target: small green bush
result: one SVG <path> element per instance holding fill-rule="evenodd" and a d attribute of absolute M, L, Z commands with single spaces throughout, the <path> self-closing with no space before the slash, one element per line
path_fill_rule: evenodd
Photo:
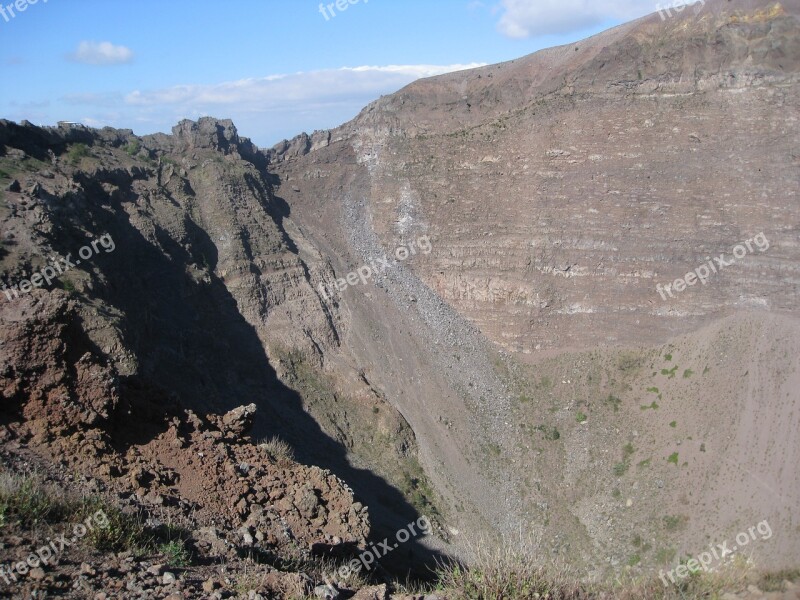
<path fill-rule="evenodd" d="M 612 405 L 614 412 L 618 411 L 621 404 L 621 400 L 613 395 L 609 395 L 607 399 L 606 398 L 606 402 Z"/>
<path fill-rule="evenodd" d="M 635 449 L 632 444 L 630 442 L 623 446 L 622 457 L 623 455 L 623 460 L 626 460 L 635 453 Z"/>
<path fill-rule="evenodd" d="M 137 154 L 141 150 L 141 146 L 138 140 L 134 140 L 130 142 L 125 146 L 125 151 L 128 155 L 133 156 Z"/>
<path fill-rule="evenodd" d="M 73 165 L 78 165 L 83 158 L 89 156 L 90 154 L 89 148 L 83 143 L 79 143 L 71 146 L 67 154 L 69 162 Z"/>
<path fill-rule="evenodd" d="M 182 568 L 188 566 L 191 562 L 191 555 L 185 544 L 182 540 L 174 540 L 160 544 L 158 548 L 159 552 L 164 556 L 166 564 L 172 567 L 177 567 Z"/>
<path fill-rule="evenodd" d="M 669 379 L 674 378 L 678 367 L 676 364 L 672 369 L 663 369 L 661 370 L 661 374 L 668 377 Z"/>

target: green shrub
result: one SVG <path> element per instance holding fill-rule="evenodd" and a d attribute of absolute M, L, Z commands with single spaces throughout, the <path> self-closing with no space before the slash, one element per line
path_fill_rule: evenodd
<path fill-rule="evenodd" d="M 83 143 L 78 143 L 71 146 L 67 154 L 69 162 L 74 166 L 79 164 L 83 158 L 89 156 L 90 154 L 89 148 Z"/>
<path fill-rule="evenodd" d="M 48 484 L 44 483 L 39 475 L 22 476 L 5 473 L 0 476 L 0 511 L 4 523 L 15 522 L 26 528 L 30 528 L 47 523 L 56 523 L 66 520 L 75 511 L 77 503 L 66 498 L 63 492 Z"/>
<path fill-rule="evenodd" d="M 133 140 L 126 145 L 125 148 L 126 153 L 131 156 L 137 155 L 141 148 L 141 146 L 138 140 Z"/>
<path fill-rule="evenodd" d="M 672 369 L 663 369 L 661 370 L 661 374 L 668 377 L 669 379 L 674 378 L 678 367 L 676 364 Z"/>
<path fill-rule="evenodd" d="M 635 452 L 635 448 L 633 446 L 630 442 L 623 446 L 622 452 L 623 460 L 627 461 Z"/>
<path fill-rule="evenodd" d="M 180 568 L 188 566 L 191 562 L 191 555 L 185 544 L 182 540 L 173 540 L 159 545 L 158 550 L 164 557 L 167 565 Z"/>
<path fill-rule="evenodd" d="M 146 529 L 139 515 L 128 515 L 96 498 L 71 496 L 52 484 L 44 483 L 39 475 L 26 476 L 6 473 L 0 475 L 0 512 L 3 524 L 13 522 L 29 530 L 44 524 L 52 526 L 73 523 L 81 523 L 101 511 L 106 515 L 107 526 L 88 528 L 84 540 L 99 551 L 130 551 L 142 556 L 153 549 L 153 536 Z"/>
<path fill-rule="evenodd" d="M 74 284 L 71 280 L 65 278 L 61 280 L 61 285 L 63 290 L 72 293 L 76 292 L 76 288 Z"/>
<path fill-rule="evenodd" d="M 556 441 L 560 439 L 560 433 L 554 425 L 552 428 L 543 424 L 536 427 L 536 429 L 543 433 L 545 439 L 551 441 Z"/>
<path fill-rule="evenodd" d="M 579 423 L 583 423 L 587 421 L 588 420 L 588 416 L 582 412 L 580 411 L 579 411 L 576 416 L 576 421 Z"/>

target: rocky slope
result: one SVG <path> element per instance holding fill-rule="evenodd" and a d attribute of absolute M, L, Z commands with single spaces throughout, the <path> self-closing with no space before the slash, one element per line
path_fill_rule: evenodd
<path fill-rule="evenodd" d="M 352 286 L 330 300 L 354 316 L 342 340 L 410 423 L 418 439 L 427 472 L 445 500 L 455 538 L 495 534 L 602 576 L 678 559 L 711 539 L 724 538 L 752 519 L 781 521 L 784 534 L 754 550 L 761 564 L 793 566 L 800 554 L 797 507 L 800 485 L 789 465 L 800 459 L 797 430 L 798 230 L 798 2 L 706 1 L 665 20 L 656 14 L 569 46 L 551 49 L 508 63 L 422 80 L 370 105 L 350 124 L 280 144 L 270 153 L 282 196 L 312 243 L 330 257 L 338 277 L 427 235 L 433 247 L 376 277 L 375 286 Z M 658 291 L 724 253 L 724 263 L 706 278 L 662 294 Z M 666 359 L 677 339 L 689 349 L 676 363 Z M 673 516 L 688 525 L 672 531 Z"/>
<path fill-rule="evenodd" d="M 264 152 L 239 135 L 230 120 L 183 121 L 169 135 L 135 136 L 129 131 L 37 127 L 0 121 L 0 158 L 3 294 L 0 298 L 0 422 L 6 469 L 24 473 L 36 465 L 52 483 L 90 489 L 147 520 L 177 522 L 200 563 L 167 585 L 159 557 L 104 564 L 101 577 L 84 573 L 74 598 L 124 574 L 130 574 L 129 598 L 149 593 L 232 594 L 232 589 L 278 597 L 312 593 L 323 573 L 314 554 L 341 559 L 427 515 L 435 523 L 436 539 L 412 540 L 381 566 L 403 572 L 447 552 L 469 558 L 474 545 L 516 547 L 546 565 L 570 566 L 581 580 L 646 577 L 766 521 L 771 532 L 745 550 L 756 567 L 796 568 L 800 550 L 798 343 L 798 92 L 800 2 L 708 1 L 667 20 L 652 15 L 573 45 L 544 51 L 512 62 L 420 81 L 365 108 L 355 120 L 337 129 L 300 136 Z M 681 291 L 675 280 L 747 241 L 736 261 Z M 243 583 L 212 569 L 227 561 L 238 576 L 256 564 L 260 581 Z M 11 560 L 36 540 L 21 532 L 0 558 Z M 56 578 L 25 584 L 63 592 L 72 584 L 62 570 Z M 570 597 L 614 597 L 612 592 L 575 589 Z M 273 436 L 293 447 L 296 464 Z"/>
<path fill-rule="evenodd" d="M 4 292 L 2 308 L 2 430 L 7 449 L 92 476 L 101 489 L 120 493 L 140 507 L 173 507 L 194 533 L 216 525 L 227 556 L 259 551 L 293 556 L 314 546 L 344 547 L 350 553 L 416 519 L 431 500 L 416 455 L 415 439 L 406 422 L 360 372 L 343 364 L 332 374 L 321 371 L 323 357 L 337 347 L 341 313 L 324 306 L 311 286 L 312 272 L 328 268 L 298 230 L 286 231 L 280 220 L 285 208 L 272 193 L 266 155 L 238 135 L 230 121 L 203 120 L 178 124 L 172 134 L 136 138 L 130 131 L 40 128 L 0 121 L 3 239 Z M 288 444 L 299 461 L 323 467 L 305 468 L 290 460 L 276 463 L 256 442 L 276 436 Z M 414 539 L 394 567 L 402 572 L 419 543 Z M 417 559 L 430 553 L 419 546 Z"/>

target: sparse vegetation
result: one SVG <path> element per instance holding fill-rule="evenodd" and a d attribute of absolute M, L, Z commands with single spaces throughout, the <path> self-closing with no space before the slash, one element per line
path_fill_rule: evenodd
<path fill-rule="evenodd" d="M 71 294 L 76 292 L 76 288 L 73 282 L 65 277 L 60 280 L 62 289 L 67 292 L 71 293 Z"/>
<path fill-rule="evenodd" d="M 663 522 L 664 526 L 667 531 L 672 532 L 678 531 L 683 529 L 687 526 L 689 519 L 686 515 L 668 515 L 663 518 Z"/>
<path fill-rule="evenodd" d="M 90 155 L 89 147 L 82 143 L 72 144 L 67 154 L 69 162 L 74 166 L 77 166 L 85 156 L 86 157 Z"/>
<path fill-rule="evenodd" d="M 133 156 L 139 153 L 141 146 L 138 140 L 134 140 L 130 142 L 125 146 L 125 151 L 128 155 Z"/>
<path fill-rule="evenodd" d="M 26 477 L 3 473 L 0 477 L 0 517 L 3 523 L 16 522 L 26 528 L 30 528 L 47 523 L 55 523 L 63 521 L 77 510 L 78 506 L 76 502 L 67 498 L 62 491 L 43 483 L 40 477 L 35 475 Z"/>
<path fill-rule="evenodd" d="M 672 562 L 676 554 L 676 550 L 672 548 L 662 548 L 657 551 L 655 556 L 656 564 L 666 564 Z"/>
<path fill-rule="evenodd" d="M 638 370 L 643 365 L 643 358 L 640 356 L 632 352 L 623 352 L 618 359 L 618 369 L 625 374 L 631 374 Z"/>
<path fill-rule="evenodd" d="M 499 456 L 501 454 L 501 450 L 500 446 L 494 443 L 489 443 L 487 446 L 488 451 L 493 455 L 495 456 Z"/>
<path fill-rule="evenodd" d="M 544 425 L 540 425 L 535 428 L 543 433 L 546 440 L 552 441 L 556 441 L 560 439 L 560 433 L 555 426 L 551 427 Z"/>
<path fill-rule="evenodd" d="M 622 462 L 615 464 L 613 468 L 613 472 L 615 476 L 620 477 L 624 475 L 628 471 L 629 465 L 627 462 Z"/>
<path fill-rule="evenodd" d="M 531 598 L 562 597 L 561 592 L 567 593 L 568 584 L 562 576 L 551 576 L 538 566 L 532 553 L 526 553 L 509 544 L 494 551 L 489 551 L 490 544 L 481 544 L 470 554 L 474 557 L 469 567 L 454 562 L 442 565 L 437 573 L 440 586 L 451 592 L 453 597 L 475 600 L 501 599 L 506 600 L 527 600 Z"/>
<path fill-rule="evenodd" d="M 270 457 L 277 462 L 289 462 L 294 461 L 294 450 L 287 442 L 275 436 L 264 441 L 258 446 L 265 451 Z"/>
<path fill-rule="evenodd" d="M 679 456 L 678 452 L 674 452 L 667 458 L 667 462 L 675 464 L 677 466 L 678 464 Z"/>
<path fill-rule="evenodd" d="M 185 544 L 182 540 L 173 540 L 159 545 L 158 551 L 164 556 L 166 562 L 169 566 L 182 568 L 188 566 L 191 562 L 191 556 Z"/>
<path fill-rule="evenodd" d="M 623 446 L 623 460 L 627 460 L 635 453 L 635 449 L 631 443 L 630 442 Z"/>
<path fill-rule="evenodd" d="M 65 524 L 80 523 L 100 511 L 104 513 L 107 520 L 107 526 L 90 528 L 83 540 L 100 552 L 117 552 L 128 551 L 140 556 L 153 551 L 156 535 L 145 527 L 141 516 L 127 514 L 95 497 L 83 497 L 69 494 L 61 488 L 47 483 L 38 475 L 19 475 L 4 473 L 0 476 L 0 522 L 5 526 L 14 524 L 28 530 Z"/>
<path fill-rule="evenodd" d="M 691 369 L 686 369 L 683 373 L 683 378 L 686 379 L 690 378 L 694 373 Z"/>
<path fill-rule="evenodd" d="M 621 400 L 613 395 L 610 394 L 606 400 L 606 402 L 610 404 L 613 408 L 614 412 L 618 411 L 621 404 Z"/>
<path fill-rule="evenodd" d="M 576 421 L 579 423 L 583 423 L 587 421 L 588 420 L 588 416 L 582 412 L 580 410 L 576 415 Z"/>
<path fill-rule="evenodd" d="M 670 425 L 671 428 L 676 428 L 677 424 L 677 422 L 675 421 L 671 421 L 669 425 Z"/>
<path fill-rule="evenodd" d="M 661 370 L 661 374 L 668 377 L 669 379 L 674 378 L 678 367 L 676 364 L 672 369 L 663 369 Z"/>

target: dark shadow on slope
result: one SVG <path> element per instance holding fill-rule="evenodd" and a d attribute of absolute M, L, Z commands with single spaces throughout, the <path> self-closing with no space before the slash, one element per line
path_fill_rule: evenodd
<path fill-rule="evenodd" d="M 393 540 L 396 532 L 421 516 L 390 483 L 369 471 L 349 465 L 345 446 L 326 434 L 303 407 L 302 397 L 279 380 L 253 327 L 246 321 L 225 285 L 211 270 L 216 263 L 216 247 L 206 232 L 193 223 L 187 223 L 187 239 L 175 240 L 165 229 L 155 230 L 156 243 L 146 240 L 130 222 L 124 204 L 135 201 L 135 197 L 109 199 L 102 189 L 100 180 L 81 180 L 89 200 L 73 223 L 66 223 L 50 241 L 60 255 L 74 254 L 88 242 L 78 223 L 91 223 L 96 235 L 111 234 L 116 246 L 111 254 L 102 250 L 87 262 L 102 275 L 94 280 L 92 296 L 98 297 L 125 315 L 120 325 L 126 347 L 131 349 L 139 365 L 137 376 L 124 381 L 128 401 L 145 411 L 171 410 L 178 405 L 200 412 L 224 413 L 239 406 L 255 403 L 259 410 L 253 437 L 257 439 L 276 435 L 293 445 L 299 461 L 331 470 L 352 487 L 358 500 L 370 507 L 372 541 Z M 445 558 L 411 539 L 385 558 L 384 567 L 395 574 L 424 576 L 437 559 Z M 142 442 L 164 429 L 153 413 L 153 427 L 125 437 Z M 143 402 L 151 393 L 156 401 Z"/>

